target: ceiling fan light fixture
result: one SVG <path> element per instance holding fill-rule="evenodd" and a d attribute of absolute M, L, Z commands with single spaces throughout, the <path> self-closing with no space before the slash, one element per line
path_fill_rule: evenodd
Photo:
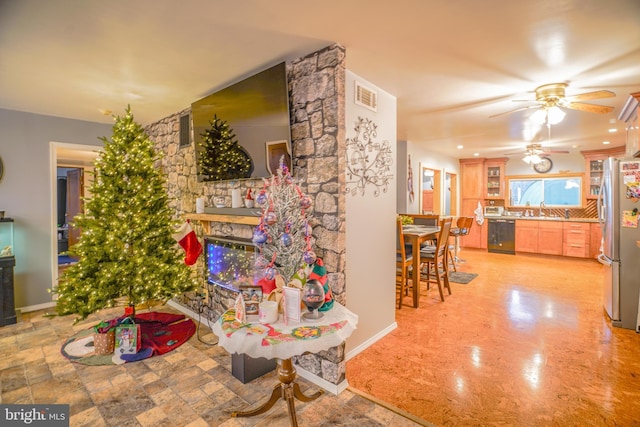
<path fill-rule="evenodd" d="M 559 123 L 563 120 L 566 115 L 564 111 L 557 106 L 548 107 L 544 106 L 546 107 L 541 108 L 536 111 L 530 116 L 530 120 L 539 125 L 555 125 Z"/>
<path fill-rule="evenodd" d="M 554 107 L 549 108 L 547 112 L 547 116 L 548 122 L 550 125 L 554 125 L 560 123 L 564 118 L 566 114 L 563 110 L 556 106 L 552 106 Z"/>
<path fill-rule="evenodd" d="M 531 121 L 541 126 L 545 124 L 547 115 L 546 108 L 541 108 L 537 110 L 529 117 Z"/>
<path fill-rule="evenodd" d="M 537 164 L 541 162 L 543 160 L 542 159 L 539 155 L 535 154 L 527 154 L 523 159 L 524 162 L 528 164 Z"/>

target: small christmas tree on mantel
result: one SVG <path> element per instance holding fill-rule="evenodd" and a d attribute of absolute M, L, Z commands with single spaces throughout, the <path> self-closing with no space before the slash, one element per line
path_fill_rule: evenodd
<path fill-rule="evenodd" d="M 203 175 L 205 181 L 209 181 L 230 180 L 250 177 L 253 170 L 253 162 L 250 156 L 243 147 L 239 144 L 233 131 L 229 126 L 227 122 L 214 115 L 214 120 L 210 121 L 211 127 L 202 134 L 203 140 L 200 144 L 201 149 L 198 162 L 200 167 L 199 173 Z"/>
<path fill-rule="evenodd" d="M 86 200 L 84 213 L 74 218 L 74 225 L 82 230 L 79 243 L 71 247 L 69 253 L 79 258 L 79 262 L 66 269 L 57 288 L 52 291 L 58 295 L 56 311 L 61 315 L 78 314 L 80 320 L 101 309 L 120 305 L 124 302 L 135 310 L 135 305 L 151 302 L 165 301 L 196 287 L 190 269 L 182 260 L 183 254 L 172 236 L 176 225 L 169 207 L 164 177 L 153 165 L 159 157 L 153 143 L 134 120 L 131 110 L 127 108 L 125 117 L 116 117 L 111 142 L 103 137 L 104 146 L 95 163 L 94 179 L 90 188 L 91 197 Z"/>

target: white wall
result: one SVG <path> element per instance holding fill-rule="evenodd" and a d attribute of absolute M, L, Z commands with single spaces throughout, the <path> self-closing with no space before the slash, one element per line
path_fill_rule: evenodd
<path fill-rule="evenodd" d="M 420 191 L 421 167 L 424 167 L 441 171 L 442 181 L 440 198 L 442 206 L 444 210 L 444 193 L 445 189 L 444 180 L 447 173 L 452 173 L 458 176 L 457 205 L 459 207 L 459 188 L 460 184 L 459 167 L 458 159 L 446 156 L 430 151 L 428 144 L 421 144 L 412 142 L 401 141 L 399 144 L 397 167 L 398 165 L 398 187 L 397 191 L 398 207 L 398 213 L 420 213 Z M 412 169 L 414 198 L 413 203 L 409 202 L 408 183 L 408 156 L 411 156 L 411 165 Z"/>
<path fill-rule="evenodd" d="M 379 339 L 395 327 L 395 264 L 396 166 L 396 99 L 369 82 L 346 70 L 345 120 L 347 140 L 357 137 L 354 128 L 359 116 L 372 120 L 377 126 L 377 134 L 371 138 L 374 142 L 388 141 L 391 148 L 391 158 L 393 162 L 390 169 L 391 178 L 386 192 L 381 190 L 378 195 L 374 195 L 375 185 L 366 185 L 364 194 L 346 195 L 346 288 L 348 308 L 360 317 L 357 329 L 347 342 L 348 358 Z M 374 112 L 354 103 L 355 79 L 360 83 L 378 93 L 378 111 Z M 349 180 L 347 175 L 347 189 Z"/>
<path fill-rule="evenodd" d="M 52 216 L 57 215 L 52 209 L 52 179 L 56 171 L 51 169 L 50 142 L 55 141 L 76 144 L 101 146 L 100 137 L 112 135 L 112 125 L 95 123 L 0 109 L 0 156 L 4 159 L 5 173 L 0 185 L 0 210 L 6 210 L 6 216 L 14 218 L 14 237 L 16 265 L 14 271 L 15 308 L 36 306 L 51 302 L 52 298 L 48 291 L 52 286 L 51 272 L 54 267 L 51 242 L 54 237 L 52 226 Z"/>

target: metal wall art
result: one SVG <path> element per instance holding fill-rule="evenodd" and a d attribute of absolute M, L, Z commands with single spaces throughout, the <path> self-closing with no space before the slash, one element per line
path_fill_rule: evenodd
<path fill-rule="evenodd" d="M 370 119 L 358 117 L 354 129 L 356 133 L 354 137 L 346 139 L 346 158 L 347 162 L 346 179 L 346 193 L 353 195 L 359 194 L 364 196 L 367 187 L 373 187 L 374 196 L 379 196 L 381 191 L 386 193 L 389 187 L 389 183 L 393 176 L 391 169 L 393 162 L 391 147 L 389 142 L 385 140 L 381 142 L 374 141 L 377 136 L 377 125 Z"/>

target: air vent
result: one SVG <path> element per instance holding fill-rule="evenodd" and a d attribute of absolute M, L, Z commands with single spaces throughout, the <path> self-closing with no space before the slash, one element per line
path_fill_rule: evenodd
<path fill-rule="evenodd" d="M 179 132 L 179 146 L 181 147 L 190 146 L 190 116 L 191 115 L 187 114 L 180 117 L 179 126 L 180 127 Z"/>
<path fill-rule="evenodd" d="M 355 85 L 355 102 L 356 104 L 367 108 L 373 111 L 377 111 L 377 92 L 371 90 L 361 85 L 360 83 L 356 82 Z"/>

